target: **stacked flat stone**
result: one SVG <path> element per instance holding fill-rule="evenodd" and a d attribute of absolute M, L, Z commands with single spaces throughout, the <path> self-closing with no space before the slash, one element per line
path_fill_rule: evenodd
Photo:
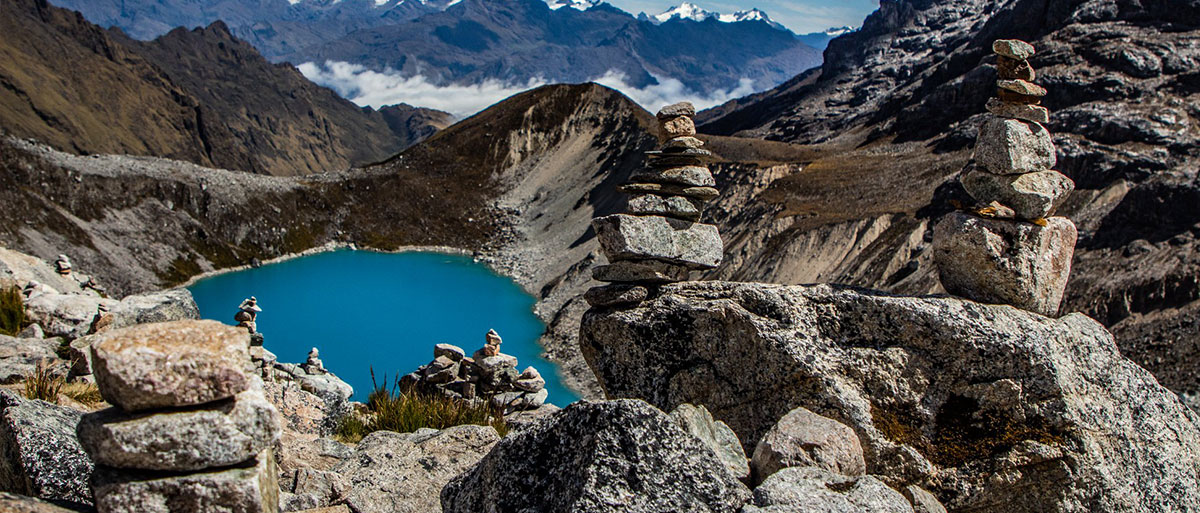
<path fill-rule="evenodd" d="M 1056 150 L 1049 132 L 1044 125 L 1049 119 L 1049 110 L 1039 105 L 1047 90 L 1033 83 L 1037 75 L 1028 60 L 1035 52 L 1033 45 L 1017 40 L 998 40 L 992 45 L 997 57 L 998 95 L 986 104 L 990 115 L 981 129 L 976 142 L 975 165 L 964 173 L 960 180 L 965 189 L 979 204 L 971 213 L 960 212 L 949 215 L 935 227 L 935 260 L 943 286 L 950 293 L 982 302 L 1001 303 L 1050 316 L 1058 311 L 1069 274 L 1077 234 L 1076 227 L 1069 219 L 1051 216 L 1074 189 L 1074 181 L 1053 169 L 1056 164 Z"/>
<path fill-rule="evenodd" d="M 689 280 L 690 271 L 716 268 L 722 259 L 723 245 L 716 226 L 698 222 L 706 203 L 717 197 L 716 181 L 707 166 L 713 156 L 695 136 L 694 107 L 688 101 L 662 108 L 657 115 L 663 144 L 660 150 L 648 152 L 649 166 L 633 173 L 631 180 L 617 189 L 629 196 L 627 213 L 593 219 L 593 226 L 609 264 L 593 269 L 593 279 L 614 284 L 592 289 L 585 297 L 592 306 L 604 306 L 637 303 L 649 296 L 649 286 Z"/>
<path fill-rule="evenodd" d="M 437 393 L 453 398 L 468 401 L 485 401 L 506 413 L 512 411 L 536 409 L 542 406 L 548 397 L 544 379 L 538 370 L 531 366 L 517 372 L 518 359 L 514 356 L 500 352 L 502 339 L 494 330 L 490 330 L 485 337 L 485 345 L 468 357 L 460 347 L 449 344 L 438 344 L 433 348 L 434 360 L 402 378 L 401 387 L 412 387 L 427 393 Z"/>
<path fill-rule="evenodd" d="M 210 321 L 181 321 L 142 325 L 110 332 L 90 346 L 96 383 L 104 399 L 115 407 L 85 415 L 77 427 L 78 440 L 97 465 L 91 483 L 98 512 L 278 512 L 277 471 L 271 449 L 281 435 L 279 411 L 264 397 L 261 380 L 247 371 L 250 363 L 245 331 Z"/>

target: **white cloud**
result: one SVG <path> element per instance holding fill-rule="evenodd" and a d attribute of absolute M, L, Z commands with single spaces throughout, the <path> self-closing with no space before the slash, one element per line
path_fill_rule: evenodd
<path fill-rule="evenodd" d="M 343 97 L 361 106 L 381 107 L 401 103 L 446 111 L 460 118 L 470 116 L 515 94 L 547 84 L 545 80 L 538 78 L 530 79 L 526 84 L 512 84 L 490 79 L 474 85 L 437 85 L 422 76 L 403 77 L 392 69 L 378 72 L 353 63 L 327 61 L 323 66 L 310 62 L 297 66 L 300 72 L 313 82 L 331 88 Z M 688 89 L 680 80 L 663 77 L 654 77 L 660 83 L 641 88 L 630 85 L 622 72 L 610 71 L 592 81 L 620 91 L 641 106 L 653 112 L 664 106 L 682 101 L 691 101 L 699 110 L 756 92 L 750 79 L 741 79 L 737 88 L 700 93 Z"/>
<path fill-rule="evenodd" d="M 311 81 L 330 88 L 343 97 L 361 106 L 381 107 L 400 103 L 446 111 L 458 117 L 470 116 L 514 94 L 546 84 L 544 80 L 533 77 L 524 85 L 506 84 L 496 80 L 489 80 L 473 85 L 436 85 L 422 76 L 404 77 L 392 70 L 377 72 L 360 65 L 344 62 L 327 61 L 323 66 L 310 62 L 297 66 L 300 72 Z"/>
<path fill-rule="evenodd" d="M 646 109 L 655 112 L 661 107 L 683 101 L 690 101 L 699 110 L 722 104 L 728 101 L 755 93 L 753 80 L 746 78 L 739 79 L 739 86 L 731 90 L 716 90 L 706 94 L 694 92 L 686 87 L 680 80 L 656 76 L 658 84 L 640 88 L 628 84 L 626 76 L 622 73 L 611 70 L 602 76 L 592 80 L 597 83 L 618 90 Z"/>

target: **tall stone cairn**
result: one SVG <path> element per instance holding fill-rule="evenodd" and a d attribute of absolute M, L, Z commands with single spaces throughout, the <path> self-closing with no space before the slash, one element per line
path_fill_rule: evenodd
<path fill-rule="evenodd" d="M 101 513 L 131 512 L 146 513 L 237 512 L 278 513 L 278 473 L 272 452 L 281 435 L 280 414 L 264 395 L 261 379 L 251 373 L 246 331 L 211 321 L 183 321 L 142 325 L 110 332 L 91 346 L 96 383 L 103 397 L 115 407 L 84 415 L 76 430 L 81 444 L 97 465 L 91 483 L 97 510 Z"/>
<path fill-rule="evenodd" d="M 705 204 L 718 195 L 715 179 L 706 165 L 714 155 L 701 147 L 705 144 L 697 138 L 693 118 L 696 109 L 688 101 L 664 107 L 657 115 L 662 145 L 659 150 L 648 152 L 649 166 L 633 173 L 630 181 L 617 189 L 629 196 L 628 212 L 593 219 L 593 226 L 604 253 L 610 263 L 593 269 L 593 278 L 612 285 L 593 288 L 584 297 L 593 306 L 612 306 L 637 303 L 647 298 L 652 288 L 665 283 L 687 281 L 691 271 L 715 268 L 722 260 L 723 244 L 716 226 L 698 222 Z"/>
<path fill-rule="evenodd" d="M 1028 60 L 1035 52 L 1034 46 L 1019 40 L 998 40 L 993 45 L 998 67 L 998 98 L 990 99 L 986 107 L 990 115 L 981 128 L 976 143 L 974 165 L 959 178 L 966 191 L 979 203 L 971 211 L 949 214 L 934 229 L 934 257 L 941 283 L 949 293 L 981 302 L 1005 304 L 1049 316 L 1057 315 L 1069 275 L 1078 230 L 1070 219 L 1051 216 L 1074 189 L 1074 181 L 1055 170 L 1057 152 L 1045 124 L 1049 119 L 1049 110 L 1039 105 L 1047 90 L 1033 83 L 1037 75 Z"/>

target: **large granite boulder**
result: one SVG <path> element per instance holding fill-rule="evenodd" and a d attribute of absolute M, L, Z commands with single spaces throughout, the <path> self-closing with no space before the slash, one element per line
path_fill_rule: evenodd
<path fill-rule="evenodd" d="M 80 442 L 97 463 L 113 467 L 149 470 L 190 471 L 234 465 L 251 459 L 274 444 L 280 437 L 279 413 L 258 388 L 252 388 L 230 399 L 209 403 L 196 409 L 163 411 L 152 413 L 128 413 L 115 407 L 84 415 L 77 429 Z"/>
<path fill-rule="evenodd" d="M 33 296 L 25 302 L 27 322 L 37 323 L 48 337 L 62 337 L 70 340 L 81 337 L 90 333 L 102 310 L 110 310 L 120 303 L 115 300 L 80 294 L 58 294 L 48 293 Z"/>
<path fill-rule="evenodd" d="M 187 289 L 180 288 L 129 296 L 124 298 L 109 311 L 114 317 L 112 326 L 116 328 L 125 327 L 133 325 L 185 320 L 194 320 L 200 318 L 199 309 L 191 294 Z"/>
<path fill-rule="evenodd" d="M 442 491 L 442 509 L 447 513 L 555 511 L 578 513 L 643 512 L 735 512 L 749 499 L 749 491 L 727 471 L 725 466 L 708 447 L 672 422 L 665 413 L 639 400 L 620 400 L 594 403 L 576 402 L 550 417 L 504 439 L 471 470 L 454 479 Z"/>
<path fill-rule="evenodd" d="M 349 489 L 343 501 L 357 513 L 425 513 L 439 511 L 439 494 L 451 479 L 468 469 L 486 455 L 501 438 L 491 426 L 461 425 L 439 431 L 423 430 L 416 433 L 402 433 L 379 431 L 369 434 L 355 447 L 355 455 L 332 470 L 343 476 Z"/>
<path fill-rule="evenodd" d="M 93 464 L 76 439 L 75 428 L 82 414 L 78 411 L 37 400 L 28 400 L 11 391 L 0 389 L 0 490 L 25 495 L 80 504 L 91 504 L 92 495 L 86 480 L 93 470 Z"/>
<path fill-rule="evenodd" d="M 33 373 L 40 362 L 52 363 L 59 360 L 56 350 L 62 341 L 57 338 L 46 339 L 34 338 L 16 338 L 0 334 L 0 384 L 14 383 Z M 67 366 L 52 366 L 52 371 L 65 375 Z"/>
<path fill-rule="evenodd" d="M 1055 511 L 1127 512 L 1133 504 L 1145 512 L 1175 512 L 1181 504 L 1200 504 L 1200 418 L 1148 373 L 1119 354 L 1112 337 L 1099 323 L 1076 313 L 1055 320 L 1013 308 L 944 297 L 903 297 L 826 285 L 808 287 L 716 282 L 691 282 L 664 286 L 656 296 L 628 310 L 592 309 L 582 318 L 581 343 L 585 356 L 609 397 L 637 397 L 665 409 L 684 403 L 702 404 L 737 432 L 746 447 L 753 447 L 782 416 L 800 405 L 852 427 L 863 446 L 867 470 L 898 488 L 917 483 L 932 491 L 949 509 L 978 512 Z"/>
<path fill-rule="evenodd" d="M 1076 226 L 1067 218 L 1053 217 L 1046 220 L 1046 226 L 1003 219 L 992 219 L 956 212 L 944 217 L 934 228 L 934 259 L 942 285 L 949 293 L 977 301 L 1010 305 L 1049 316 L 1057 315 L 1068 282 L 1077 236 Z"/>
<path fill-rule="evenodd" d="M 247 370 L 250 360 L 245 330 L 210 321 L 176 321 L 135 326 L 105 333 L 104 337 L 91 345 L 93 372 L 105 400 L 128 411 L 196 405 L 232 397 L 248 388 L 251 380 Z"/>
<path fill-rule="evenodd" d="M 774 474 L 754 490 L 753 504 L 743 509 L 741 513 L 913 513 L 913 508 L 903 495 L 871 476 L 843 476 L 818 467 L 790 467 Z"/>

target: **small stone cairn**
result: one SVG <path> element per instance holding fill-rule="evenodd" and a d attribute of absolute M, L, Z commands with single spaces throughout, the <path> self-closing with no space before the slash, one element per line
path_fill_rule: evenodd
<path fill-rule="evenodd" d="M 584 297 L 590 304 L 597 307 L 635 304 L 647 298 L 651 288 L 662 284 L 689 280 L 690 271 L 716 268 L 722 260 L 723 244 L 716 226 L 699 222 L 705 203 L 718 196 L 715 179 L 706 165 L 714 155 L 703 148 L 703 142 L 695 137 L 694 108 L 691 103 L 684 102 L 665 107 L 657 113 L 663 145 L 659 150 L 648 152 L 649 167 L 633 172 L 631 181 L 617 189 L 629 196 L 627 213 L 595 218 L 592 223 L 603 251 L 610 263 L 593 269 L 593 278 L 612 285 L 593 288 Z"/>
<path fill-rule="evenodd" d="M 537 409 L 544 404 L 548 396 L 544 380 L 538 370 L 531 366 L 519 373 L 516 369 L 518 362 L 516 357 L 499 352 L 502 339 L 493 329 L 485 335 L 485 344 L 468 358 L 460 347 L 449 344 L 437 344 L 434 348 L 434 361 L 401 378 L 401 387 L 413 387 L 424 392 L 440 393 L 449 397 L 470 401 L 489 401 L 491 405 L 507 412 L 512 411 Z"/>
<path fill-rule="evenodd" d="M 69 276 L 72 271 L 72 265 L 70 260 L 66 254 L 60 254 L 57 258 L 55 265 L 57 273 L 63 276 Z"/>
<path fill-rule="evenodd" d="M 934 257 L 941 283 L 949 293 L 982 302 L 1007 304 L 1049 316 L 1057 315 L 1069 275 L 1077 234 L 1075 225 L 1065 217 L 1050 217 L 1074 189 L 1074 181 L 1053 169 L 1056 164 L 1056 150 L 1049 132 L 1043 125 L 1049 121 L 1049 110 L 1039 105 L 1047 90 L 1033 83 L 1037 75 L 1028 60 L 1035 52 L 1033 45 L 1017 40 L 998 40 L 993 45 L 998 67 L 998 98 L 990 99 L 986 107 L 991 114 L 981 128 L 976 144 L 974 164 L 959 178 L 965 189 L 979 204 L 969 211 L 950 214 L 934 228 Z"/>
<path fill-rule="evenodd" d="M 244 331 L 212 321 L 182 321 L 144 325 L 110 332 L 91 346 L 96 383 L 104 399 L 115 407 L 84 415 L 77 428 L 80 443 L 97 465 L 91 480 L 96 509 L 101 513 L 116 512 L 167 513 L 212 511 L 270 513 L 278 512 L 278 474 L 271 449 L 281 436 L 280 414 L 264 396 L 262 381 L 248 372 L 250 361 Z"/>
<path fill-rule="evenodd" d="M 234 320 L 238 322 L 237 326 L 245 328 L 252 334 L 257 333 L 256 319 L 258 315 L 262 310 L 257 304 L 257 298 L 253 296 L 244 300 L 238 307 L 238 312 L 234 315 Z"/>

